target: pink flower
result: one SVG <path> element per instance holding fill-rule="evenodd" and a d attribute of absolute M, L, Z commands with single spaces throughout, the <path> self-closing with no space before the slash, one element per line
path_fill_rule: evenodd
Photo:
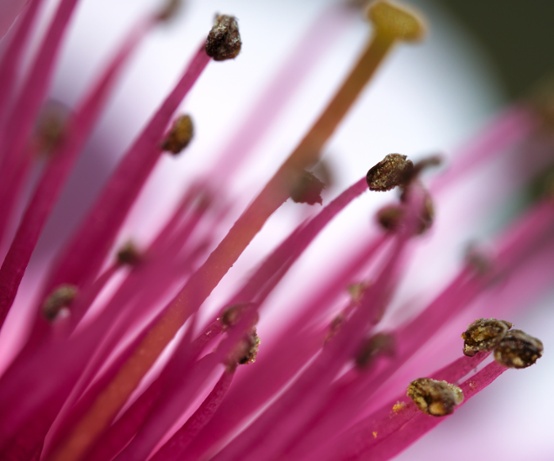
<path fill-rule="evenodd" d="M 542 356 L 543 344 L 507 321 L 518 311 L 548 294 L 554 245 L 552 193 L 547 190 L 515 210 L 514 195 L 523 193 L 550 161 L 541 151 L 549 142 L 539 136 L 542 120 L 533 108 L 521 105 L 505 111 L 476 139 L 451 157 L 447 168 L 437 171 L 442 157 L 433 154 L 414 161 L 402 154 L 388 153 L 348 188 L 330 197 L 329 165 L 321 160 L 325 147 L 384 59 L 403 42 L 419 41 L 426 31 L 418 15 L 385 0 L 373 3 L 368 11 L 373 33 L 352 69 L 290 155 L 266 182 L 250 187 L 255 159 L 249 156 L 273 122 L 272 115 L 293 93 L 289 79 L 280 79 L 216 161 L 186 185 L 175 207 L 166 204 L 153 220 L 151 204 L 136 206 L 157 164 L 185 150 L 197 134 L 193 115 L 175 113 L 208 66 L 238 57 L 242 41 L 235 17 L 217 13 L 207 38 L 203 36 L 176 84 L 132 143 L 70 236 L 58 225 L 54 255 L 37 252 L 74 165 L 106 108 L 123 70 L 139 43 L 157 26 L 172 19 L 177 1 L 141 19 L 88 87 L 84 97 L 71 107 L 45 102 L 58 56 L 77 1 L 61 0 L 28 65 L 32 33 L 43 10 L 41 0 L 29 0 L 5 40 L 0 70 L 0 249 L 0 316 L 4 357 L 0 363 L 0 458 L 12 460 L 198 460 L 291 460 L 392 459 L 441 422 L 456 419 L 456 412 L 509 368 L 527 368 Z M 368 203 L 381 192 L 388 200 L 372 210 L 357 208 L 356 214 L 375 218 L 358 233 L 328 232 L 355 198 Z M 291 68 L 304 75 L 324 51 L 317 33 Z M 466 249 L 466 258 L 458 258 L 461 242 L 493 225 L 483 244 Z M 135 240 L 129 240 L 131 212 L 140 218 Z M 491 217 L 491 209 L 511 214 L 509 218 Z M 522 169 L 508 170 L 526 154 Z M 212 104 L 224 106 L 230 94 Z M 14 18 L 18 9 L 15 1 L 9 11 Z M 487 169 L 503 170 L 505 179 Z M 208 129 L 198 135 L 216 136 Z"/>

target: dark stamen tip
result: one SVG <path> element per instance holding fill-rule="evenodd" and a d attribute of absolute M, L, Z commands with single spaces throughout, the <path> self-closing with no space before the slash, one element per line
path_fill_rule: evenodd
<path fill-rule="evenodd" d="M 143 256 L 137 247 L 132 241 L 128 241 L 119 249 L 116 255 L 116 259 L 118 264 L 124 266 L 135 266 L 139 264 L 142 260 Z"/>
<path fill-rule="evenodd" d="M 360 303 L 364 294 L 370 285 L 370 282 L 366 281 L 359 282 L 350 284 L 347 288 L 348 293 L 350 296 L 353 303 L 356 304 Z"/>
<path fill-rule="evenodd" d="M 420 378 L 411 382 L 407 389 L 407 395 L 417 406 L 423 412 L 432 416 L 444 416 L 453 413 L 455 407 L 462 402 L 464 398 L 462 390 L 458 387 L 445 381 L 440 381 L 428 378 Z"/>
<path fill-rule="evenodd" d="M 468 245 L 465 251 L 464 259 L 466 264 L 478 275 L 482 276 L 493 273 L 494 267 L 494 263 L 490 255 L 489 255 L 475 243 L 471 241 Z"/>
<path fill-rule="evenodd" d="M 366 369 L 372 364 L 377 357 L 382 356 L 393 357 L 396 350 L 394 338 L 392 335 L 385 333 L 378 333 L 365 340 L 355 358 L 355 363 L 358 369 Z"/>
<path fill-rule="evenodd" d="M 52 154 L 62 142 L 66 133 L 66 128 L 67 122 L 70 116 L 70 111 L 68 107 L 57 101 L 48 101 L 45 104 L 40 115 L 35 129 L 34 144 L 37 151 L 46 154 Z"/>
<path fill-rule="evenodd" d="M 239 364 L 243 364 L 254 363 L 258 352 L 261 341 L 255 329 L 253 329 L 243 340 L 243 352 L 237 361 Z"/>
<path fill-rule="evenodd" d="M 377 212 L 376 217 L 377 222 L 381 228 L 388 232 L 393 232 L 397 230 L 404 217 L 404 210 L 398 205 L 389 205 L 382 208 Z"/>
<path fill-rule="evenodd" d="M 412 171 L 410 175 L 407 179 L 408 182 L 413 180 L 420 176 L 422 172 L 428 169 L 440 166 L 444 162 L 443 156 L 437 154 L 435 155 L 431 155 L 420 160 L 415 163 Z"/>
<path fill-rule="evenodd" d="M 161 145 L 162 150 L 167 151 L 175 155 L 179 154 L 183 150 L 190 144 L 194 134 L 194 128 L 191 116 L 189 115 L 181 115 L 175 120 L 171 129 L 163 141 Z"/>
<path fill-rule="evenodd" d="M 417 224 L 415 231 L 416 235 L 421 235 L 430 229 L 433 224 L 435 216 L 435 209 L 433 199 L 429 192 L 420 184 L 416 184 L 416 179 L 411 175 L 407 178 L 407 182 L 401 193 L 400 200 L 406 204 L 409 200 L 409 195 L 412 189 L 412 186 L 420 187 L 424 195 L 419 212 Z"/>
<path fill-rule="evenodd" d="M 73 285 L 65 284 L 67 285 L 61 285 L 57 288 L 47 297 L 42 306 L 42 313 L 45 318 L 50 321 L 53 321 L 59 317 L 65 310 L 71 306 L 78 293 L 78 288 Z"/>
<path fill-rule="evenodd" d="M 238 364 L 239 365 L 251 364 L 255 363 L 261 341 L 255 328 L 252 328 L 242 339 L 238 344 L 227 361 L 227 368 L 230 370 L 234 370 Z"/>
<path fill-rule="evenodd" d="M 425 198 L 424 205 L 420 217 L 420 223 L 419 234 L 423 234 L 430 229 L 434 221 L 435 215 L 435 209 L 433 200 L 429 193 Z"/>
<path fill-rule="evenodd" d="M 296 203 L 305 203 L 311 205 L 318 203 L 318 204 L 322 204 L 321 194 L 325 187 L 325 183 L 318 178 L 312 173 L 307 171 L 303 171 L 292 187 L 290 193 L 291 199 Z"/>
<path fill-rule="evenodd" d="M 215 18 L 214 24 L 207 38 L 205 50 L 208 55 L 216 61 L 222 61 L 236 58 L 240 52 L 242 44 L 237 21 L 235 17 L 231 16 L 218 14 Z"/>
<path fill-rule="evenodd" d="M 324 340 L 324 344 L 326 344 L 333 338 L 334 338 L 339 331 L 346 320 L 346 317 L 345 313 L 340 313 L 332 319 L 330 323 L 329 328 Z"/>
<path fill-rule="evenodd" d="M 170 21 L 175 18 L 179 11 L 182 5 L 182 0 L 167 0 L 165 4 L 161 7 L 156 16 L 156 19 L 161 22 L 166 22 Z"/>
<path fill-rule="evenodd" d="M 495 348 L 504 337 L 513 324 L 504 320 L 490 319 L 479 319 L 469 325 L 467 329 L 461 336 L 464 341 L 463 353 L 467 356 L 473 356 L 479 352 L 484 351 L 489 351 Z"/>
<path fill-rule="evenodd" d="M 368 186 L 371 191 L 388 191 L 398 186 L 404 186 L 411 175 L 414 167 L 412 162 L 404 155 L 395 153 L 386 155 L 384 159 L 371 168 L 368 172 L 366 178 Z"/>
<path fill-rule="evenodd" d="M 236 325 L 239 321 L 242 316 L 247 309 L 253 309 L 256 305 L 253 303 L 241 303 L 232 305 L 223 310 L 222 314 L 218 317 L 218 321 L 221 323 L 224 328 L 228 328 Z M 257 313 L 256 313 L 253 323 L 254 324 L 258 323 L 259 317 Z"/>
<path fill-rule="evenodd" d="M 511 330 L 505 335 L 495 348 L 494 353 L 495 360 L 500 364 L 506 367 L 519 369 L 528 367 L 532 365 L 542 356 L 543 348 L 543 344 L 539 339 L 535 338 L 520 330 Z"/>

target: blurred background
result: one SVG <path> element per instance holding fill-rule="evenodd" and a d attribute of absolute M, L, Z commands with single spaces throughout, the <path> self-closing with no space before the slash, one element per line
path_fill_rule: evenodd
<path fill-rule="evenodd" d="M 494 68 L 496 76 L 503 85 L 507 96 L 511 98 L 523 96 L 535 84 L 547 76 L 554 74 L 554 38 L 552 26 L 554 22 L 554 2 L 547 0 L 525 2 L 518 0 L 504 0 L 500 2 L 473 2 L 465 0 L 450 0 L 445 2 L 437 1 L 437 5 L 451 13 L 471 35 L 479 47 L 485 52 Z"/>

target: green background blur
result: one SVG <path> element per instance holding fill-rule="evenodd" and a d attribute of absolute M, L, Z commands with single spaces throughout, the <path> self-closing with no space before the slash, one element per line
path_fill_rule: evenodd
<path fill-rule="evenodd" d="M 554 0 L 449 0 L 441 1 L 437 0 L 438 4 L 451 12 L 472 35 L 488 56 L 497 71 L 497 76 L 503 81 L 507 95 L 511 97 L 519 97 L 531 90 L 532 86 L 548 76 L 554 77 Z"/>

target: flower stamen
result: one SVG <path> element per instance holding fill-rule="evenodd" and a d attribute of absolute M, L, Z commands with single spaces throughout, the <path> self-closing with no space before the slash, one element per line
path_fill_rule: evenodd
<path fill-rule="evenodd" d="M 489 351 L 496 347 L 513 325 L 509 322 L 493 319 L 479 319 L 472 323 L 461 336 L 464 341 L 463 352 L 466 356 L 472 356 L 481 351 Z"/>
<path fill-rule="evenodd" d="M 178 154 L 182 151 L 189 145 L 193 138 L 194 130 L 192 119 L 190 115 L 181 115 L 175 120 L 171 129 L 162 142 L 161 147 L 164 151 L 167 151 L 174 155 Z"/>
<path fill-rule="evenodd" d="M 539 339 L 535 338 L 520 330 L 511 330 L 504 336 L 496 346 L 494 350 L 494 357 L 497 362 L 502 365 L 509 368 L 518 368 L 516 369 L 526 368 L 532 365 L 542 356 L 543 348 L 543 344 Z"/>
<path fill-rule="evenodd" d="M 411 382 L 407 390 L 407 395 L 418 407 L 422 411 L 432 416 L 444 416 L 453 413 L 455 407 L 463 401 L 463 393 L 460 388 L 450 383 L 427 378 L 420 378 Z"/>

